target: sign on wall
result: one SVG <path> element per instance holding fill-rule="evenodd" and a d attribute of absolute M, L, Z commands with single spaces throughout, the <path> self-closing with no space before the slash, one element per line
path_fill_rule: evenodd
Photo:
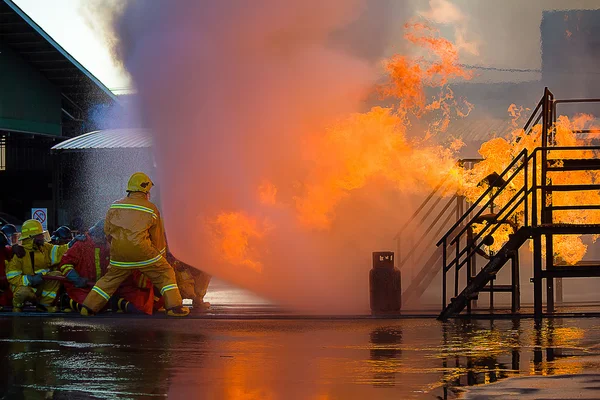
<path fill-rule="evenodd" d="M 47 230 L 47 217 L 48 213 L 47 212 L 47 208 L 32 208 L 32 219 L 34 219 L 38 221 L 42 224 L 44 230 Z"/>

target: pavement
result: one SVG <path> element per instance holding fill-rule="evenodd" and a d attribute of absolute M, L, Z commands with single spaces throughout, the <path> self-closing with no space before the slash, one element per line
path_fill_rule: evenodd
<path fill-rule="evenodd" d="M 29 314 L 21 317 L 0 313 L 0 358 L 3 372 L 0 376 L 0 392 L 6 399 L 121 399 L 156 398 L 193 399 L 388 399 L 435 398 L 452 399 L 471 395 L 467 388 L 493 388 L 493 382 L 517 390 L 522 383 L 510 383 L 514 377 L 539 376 L 590 376 L 600 371 L 597 360 L 600 355 L 600 318 L 548 320 L 538 327 L 532 320 L 467 321 L 461 320 L 441 323 L 432 318 L 386 319 L 319 318 L 273 318 L 267 314 L 260 318 L 199 318 L 191 319 L 131 318 L 122 315 L 88 318 Z M 576 378 L 564 398 L 570 398 L 579 389 L 596 385 L 587 378 Z M 243 310 L 237 310 L 236 315 L 244 315 Z"/>

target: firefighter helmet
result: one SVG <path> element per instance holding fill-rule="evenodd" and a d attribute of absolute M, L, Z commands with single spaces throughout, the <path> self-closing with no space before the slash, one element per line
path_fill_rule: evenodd
<path fill-rule="evenodd" d="M 6 236 L 8 238 L 12 237 L 13 234 L 17 233 L 17 231 L 16 227 L 12 224 L 4 224 L 0 229 Z"/>
<path fill-rule="evenodd" d="M 130 178 L 128 182 L 127 188 L 127 192 L 138 192 L 149 193 L 153 185 L 153 183 L 149 177 L 145 173 L 141 172 L 135 172 Z"/>
<path fill-rule="evenodd" d="M 41 223 L 38 220 L 31 219 L 24 222 L 22 226 L 21 234 L 20 239 L 23 240 L 45 233 Z"/>
<path fill-rule="evenodd" d="M 55 242 L 62 241 L 71 241 L 73 238 L 73 234 L 70 228 L 66 226 L 61 226 L 56 230 L 52 233 L 51 240 L 51 241 Z"/>

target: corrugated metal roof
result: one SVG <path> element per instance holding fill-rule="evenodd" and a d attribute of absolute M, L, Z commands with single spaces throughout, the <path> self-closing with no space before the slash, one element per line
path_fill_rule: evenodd
<path fill-rule="evenodd" d="M 73 151 L 80 150 L 103 149 L 146 148 L 152 147 L 152 139 L 149 131 L 145 129 L 134 128 L 132 129 L 112 129 L 96 131 L 84 134 L 60 143 L 51 148 L 52 150 L 59 151 Z"/>
<path fill-rule="evenodd" d="M 501 119 L 497 118 L 468 118 L 459 119 L 450 123 L 447 133 L 455 137 L 460 138 L 465 142 L 473 142 L 486 141 L 494 137 L 503 137 L 510 133 L 516 128 L 512 126 L 510 118 Z"/>

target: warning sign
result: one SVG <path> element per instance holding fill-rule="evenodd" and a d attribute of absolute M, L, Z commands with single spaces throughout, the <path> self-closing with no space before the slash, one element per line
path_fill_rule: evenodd
<path fill-rule="evenodd" d="M 47 208 L 32 208 L 32 219 L 34 219 L 38 221 L 42 224 L 44 230 L 47 230 Z"/>

